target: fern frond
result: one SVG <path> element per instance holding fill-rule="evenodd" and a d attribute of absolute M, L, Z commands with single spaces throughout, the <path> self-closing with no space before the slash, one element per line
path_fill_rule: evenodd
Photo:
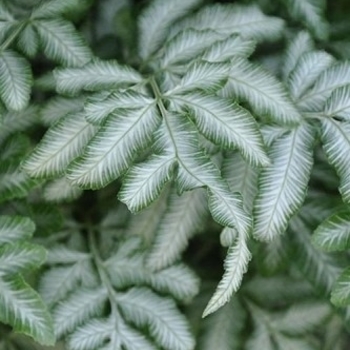
<path fill-rule="evenodd" d="M 240 98 L 248 102 L 255 113 L 263 118 L 271 119 L 276 122 L 285 124 L 298 123 L 301 119 L 300 115 L 290 100 L 283 86 L 276 78 L 259 66 L 251 63 L 244 59 L 236 57 L 231 61 L 230 72 L 228 82 L 222 91 L 223 96 L 227 98 Z"/>
<path fill-rule="evenodd" d="M 290 218 L 301 206 L 304 200 L 313 162 L 312 155 L 312 151 L 314 140 L 314 133 L 311 127 L 307 125 L 302 125 L 279 139 L 273 144 L 269 154 L 272 161 L 272 165 L 262 170 L 259 179 L 259 191 L 254 206 L 255 220 L 254 235 L 257 239 L 264 240 L 271 240 L 276 236 L 283 233 L 286 229 Z"/>
<path fill-rule="evenodd" d="M 243 37 L 253 39 L 257 41 L 272 40 L 278 39 L 282 34 L 284 26 L 284 22 L 279 18 L 267 16 L 255 5 L 246 6 L 226 4 L 227 5 L 218 4 L 205 7 L 192 17 L 184 21 L 179 23 L 178 27 L 175 27 L 174 31 L 185 28 L 193 28 L 198 30 L 209 29 L 214 30 L 223 35 L 230 35 L 234 33 L 238 33 Z"/>
<path fill-rule="evenodd" d="M 299 99 L 298 104 L 303 110 L 310 111 L 314 111 L 318 112 L 322 110 L 326 101 L 331 95 L 332 91 L 336 89 L 350 84 L 350 63 L 345 61 L 346 62 L 341 62 L 329 68 L 320 75 L 316 81 L 313 87 Z"/>
<path fill-rule="evenodd" d="M 128 67 L 119 65 L 116 61 L 94 61 L 81 68 L 68 68 L 54 71 L 55 78 L 57 85 L 57 92 L 70 95 L 75 95 L 82 91 L 99 91 L 99 90 L 116 88 L 121 86 L 137 84 L 142 82 L 142 78 L 140 74 L 133 69 Z"/>
<path fill-rule="evenodd" d="M 78 198 L 82 194 L 82 190 L 77 187 L 72 186 L 69 181 L 65 178 L 58 178 L 46 184 L 43 195 L 45 200 L 49 202 L 53 202 L 58 203 L 64 202 L 71 201 Z"/>
<path fill-rule="evenodd" d="M 44 261 L 46 257 L 46 252 L 42 247 L 25 242 L 27 238 L 31 237 L 35 229 L 34 223 L 29 219 L 17 216 L 0 216 L 0 287 L 1 291 L 0 298 L 0 321 L 12 327 L 16 332 L 27 334 L 40 343 L 48 345 L 53 345 L 55 340 L 51 318 L 44 304 L 39 296 L 24 280 L 21 274 L 38 268 Z"/>
<path fill-rule="evenodd" d="M 159 297 L 147 289 L 135 288 L 117 297 L 121 309 L 126 319 L 139 327 L 148 326 L 151 334 L 162 347 L 177 350 L 192 349 L 194 346 L 194 341 L 188 329 L 184 318 L 177 310 L 175 305 L 172 300 Z"/>
<path fill-rule="evenodd" d="M 333 57 L 329 54 L 325 52 L 321 51 L 314 51 L 303 54 L 299 59 L 295 68 L 292 72 L 288 81 L 289 85 L 289 89 L 293 98 L 297 100 L 314 84 L 316 80 L 322 72 L 329 68 L 335 61 Z"/>
<path fill-rule="evenodd" d="M 350 84 L 345 86 L 341 87 L 334 90 L 331 95 L 326 102 L 325 108 L 324 109 L 324 113 L 329 117 L 340 117 L 345 120 L 350 122 Z"/>
<path fill-rule="evenodd" d="M 322 120 L 322 133 L 321 137 L 324 150 L 330 162 L 335 168 L 340 178 L 340 185 L 339 189 L 345 202 L 350 203 L 350 170 L 348 165 L 350 161 L 350 122 L 339 122 L 331 118 L 326 118 Z"/>
<path fill-rule="evenodd" d="M 258 130 L 256 122 L 249 112 L 238 105 L 227 100 L 214 95 L 210 95 L 202 93 L 191 92 L 183 95 L 176 95 L 172 97 L 173 101 L 189 110 L 189 114 L 194 120 L 199 131 L 207 138 L 224 149 L 231 149 L 238 148 L 245 159 L 251 164 L 255 166 L 261 165 L 266 167 L 270 162 L 264 150 L 261 136 Z"/>
<path fill-rule="evenodd" d="M 103 187 L 120 176 L 125 171 L 126 171 L 141 150 L 150 145 L 154 133 L 158 127 L 160 122 L 160 118 L 155 104 L 152 103 L 140 109 L 130 109 L 117 112 L 110 116 L 89 143 L 82 156 L 71 165 L 68 170 L 68 179 L 75 185 L 86 188 L 91 188 L 95 189 Z"/>
<path fill-rule="evenodd" d="M 36 29 L 34 25 L 32 24 L 27 24 L 21 32 L 19 37 L 18 40 L 18 47 L 26 56 L 31 57 L 35 57 L 39 50 L 39 37 Z"/>
<path fill-rule="evenodd" d="M 147 259 L 147 266 L 153 270 L 159 270 L 170 265 L 179 259 L 180 256 L 187 246 L 190 238 L 203 227 L 203 219 L 208 215 L 208 210 L 206 202 L 206 195 L 204 189 L 197 189 L 192 191 L 183 193 L 180 197 L 174 189 L 171 194 L 165 211 L 155 232 L 155 237 L 152 248 Z"/>
<path fill-rule="evenodd" d="M 32 73 L 28 62 L 14 51 L 10 50 L 0 51 L 0 97 L 9 110 L 19 111 L 24 109 L 28 104 L 30 97 L 32 81 Z"/>
<path fill-rule="evenodd" d="M 314 44 L 311 37 L 309 33 L 305 31 L 301 31 L 292 39 L 288 46 L 285 54 L 284 61 L 282 69 L 282 74 L 285 82 L 289 78 L 290 74 L 295 68 L 301 56 L 310 51 L 314 50 Z"/>
<path fill-rule="evenodd" d="M 199 4 L 199 0 L 170 0 L 165 2 L 161 0 L 156 0 L 143 12 L 139 21 L 139 50 L 140 56 L 144 59 L 148 58 L 151 55 L 159 48 L 165 39 L 171 25 L 177 20 L 184 16 Z"/>
<path fill-rule="evenodd" d="M 245 58 L 249 57 L 255 50 L 256 42 L 251 39 L 243 38 L 236 34 L 232 34 L 223 40 L 215 42 L 211 47 L 207 49 L 204 53 L 202 58 L 210 62 L 224 62 L 232 59 L 236 56 L 240 57 Z"/>
<path fill-rule="evenodd" d="M 70 67 L 81 67 L 88 63 L 92 58 L 92 54 L 90 50 L 86 45 L 83 39 L 70 22 L 58 18 L 56 19 L 44 19 L 34 22 L 36 28 L 41 42 L 42 43 L 44 52 L 47 57 L 63 65 Z"/>
<path fill-rule="evenodd" d="M 50 0 L 48 1 L 40 2 L 38 6 L 34 7 L 31 16 L 32 19 L 38 19 L 53 18 L 73 10 L 79 5 L 79 1 L 77 0 L 62 0 L 58 2 L 54 0 Z"/>
<path fill-rule="evenodd" d="M 208 304 L 203 313 L 203 317 L 205 317 L 217 310 L 229 301 L 233 293 L 237 291 L 241 284 L 243 278 L 243 274 L 247 271 L 249 261 L 252 257 L 247 245 L 247 236 L 241 233 L 239 233 L 234 246 L 229 247 L 227 255 L 224 264 L 225 272 L 214 294 Z"/>
<path fill-rule="evenodd" d="M 90 124 L 86 121 L 83 113 L 77 113 L 73 114 L 68 114 L 53 125 L 31 155 L 23 162 L 23 169 L 33 177 L 39 178 L 59 176 L 63 174 L 71 161 L 80 154 L 88 142 L 96 132 L 97 128 Z"/>
<path fill-rule="evenodd" d="M 325 251 L 340 251 L 348 249 L 350 246 L 350 214 L 346 211 L 344 211 L 333 215 L 326 219 L 316 230 L 313 235 L 312 240 L 315 245 L 321 249 Z"/>
<path fill-rule="evenodd" d="M 326 6 L 326 1 L 322 0 L 284 0 L 289 11 L 291 16 L 296 20 L 301 22 L 314 34 L 316 38 L 321 39 L 327 39 L 329 32 L 329 28 L 327 23 L 324 18 L 324 14 Z"/>
<path fill-rule="evenodd" d="M 341 274 L 336 281 L 333 287 L 331 294 L 331 302 L 336 306 L 341 307 L 348 306 L 350 303 L 350 268 L 346 268 Z"/>

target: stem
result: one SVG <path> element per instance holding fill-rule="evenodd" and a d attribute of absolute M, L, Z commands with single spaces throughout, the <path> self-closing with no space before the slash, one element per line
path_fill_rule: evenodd
<path fill-rule="evenodd" d="M 120 329 L 119 324 L 120 314 L 118 308 L 117 301 L 116 303 L 117 298 L 117 294 L 112 285 L 107 271 L 105 267 L 104 263 L 99 253 L 95 236 L 94 230 L 90 227 L 88 230 L 88 244 L 98 273 L 101 281 L 103 285 L 107 288 L 111 309 L 111 313 L 115 322 L 114 329 L 116 332 Z M 121 348 L 120 340 L 116 340 L 119 344 L 114 344 L 116 348 Z"/>
<path fill-rule="evenodd" d="M 26 22 L 22 22 L 11 34 L 2 44 L 0 47 L 0 53 L 1 53 L 8 48 L 17 37 L 22 31 L 26 25 L 27 24 Z"/>

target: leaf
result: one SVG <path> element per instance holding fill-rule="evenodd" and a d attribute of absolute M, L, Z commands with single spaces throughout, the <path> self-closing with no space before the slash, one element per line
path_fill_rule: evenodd
<path fill-rule="evenodd" d="M 289 79 L 289 87 L 292 97 L 297 100 L 313 85 L 318 77 L 323 71 L 331 66 L 335 61 L 333 57 L 327 53 L 323 51 L 315 51 L 309 52 L 303 54 L 298 61 L 296 68 L 292 72 Z"/>
<path fill-rule="evenodd" d="M 187 107 L 199 130 L 206 138 L 219 145 L 224 149 L 231 149 L 238 148 L 245 159 L 251 164 L 255 166 L 267 166 L 270 162 L 265 152 L 261 135 L 258 130 L 257 124 L 249 112 L 233 102 L 214 95 L 209 95 L 202 93 L 192 92 L 185 95 L 174 96 L 171 98 L 181 105 Z"/>
<path fill-rule="evenodd" d="M 74 158 L 81 154 L 84 148 L 98 129 L 85 121 L 84 113 L 76 113 L 67 115 L 54 124 L 48 131 L 35 149 L 24 162 L 22 167 L 30 176 L 38 178 L 45 178 L 63 175 L 67 167 Z"/>
<path fill-rule="evenodd" d="M 230 67 L 228 63 L 214 63 L 203 61 L 195 61 L 188 69 L 186 73 L 177 86 L 173 90 L 169 91 L 164 95 L 169 96 L 175 93 L 179 94 L 183 94 L 197 89 L 206 91 L 207 92 L 214 92 L 220 89 L 225 85 L 229 72 Z"/>
<path fill-rule="evenodd" d="M 81 96 L 73 98 L 60 96 L 57 95 L 47 101 L 41 109 L 40 112 L 40 118 L 42 122 L 43 122 L 45 126 L 51 126 L 59 120 L 64 117 L 68 114 L 75 114 L 83 109 L 85 100 L 85 96 Z"/>
<path fill-rule="evenodd" d="M 246 236 L 240 233 L 237 237 L 235 245 L 229 248 L 224 264 L 225 272 L 214 294 L 210 300 L 203 313 L 203 317 L 205 317 L 217 310 L 230 300 L 232 294 L 238 290 L 242 281 L 243 275 L 247 270 L 249 261 L 251 258 L 251 254 L 248 248 L 246 240 L 247 240 Z"/>
<path fill-rule="evenodd" d="M 16 111 L 19 111 L 25 108 L 28 104 L 30 97 L 32 81 L 32 75 L 29 63 L 15 52 L 11 50 L 7 50 L 0 53 L 0 97 L 8 109 Z"/>
<path fill-rule="evenodd" d="M 49 17 L 53 18 L 57 16 L 61 15 L 70 11 L 76 10 L 79 5 L 80 1 L 78 0 L 62 0 L 58 2 L 54 0 L 49 0 L 44 2 L 40 2 L 38 6 L 33 9 L 31 16 L 32 19 L 50 18 Z"/>
<path fill-rule="evenodd" d="M 57 86 L 57 92 L 70 95 L 75 95 L 84 90 L 87 91 L 94 91 L 105 90 L 119 87 L 125 85 L 130 85 L 140 83 L 142 82 L 142 77 L 133 69 L 126 66 L 121 66 L 115 61 L 97 61 L 97 60 L 87 64 L 81 68 L 70 68 L 55 70 L 54 74 Z"/>
<path fill-rule="evenodd" d="M 0 245 L 0 278 L 5 275 L 28 272 L 38 268 L 39 266 L 43 264 L 46 258 L 46 253 L 45 249 L 40 246 L 28 243 L 21 242 L 21 243 L 10 244 Z"/>
<path fill-rule="evenodd" d="M 325 115 L 329 117 L 339 117 L 345 120 L 350 122 L 350 84 L 345 86 L 341 87 L 334 90 L 331 95 L 327 100 L 324 110 Z"/>
<path fill-rule="evenodd" d="M 300 115 L 290 100 L 283 86 L 276 78 L 259 66 L 251 63 L 244 59 L 236 57 L 231 62 L 231 68 L 228 81 L 222 92 L 223 96 L 227 98 L 239 98 L 248 101 L 251 107 L 255 113 L 262 117 L 266 117 L 267 119 L 271 119 L 276 122 L 285 124 L 298 123 L 301 119 Z"/>
<path fill-rule="evenodd" d="M 104 304 L 105 304 L 107 297 L 107 291 L 104 287 L 92 289 L 80 288 L 67 299 L 62 302 L 54 309 L 53 314 L 56 336 L 59 337 L 66 334 L 82 324 L 86 320 L 90 317 L 98 316 L 102 313 Z"/>
<path fill-rule="evenodd" d="M 31 237 L 35 230 L 35 226 L 34 222 L 27 218 L 22 217 L 18 216 L 8 216 L 0 215 L 0 245 L 6 243 L 12 243 L 15 241 L 21 241 Z"/>
<path fill-rule="evenodd" d="M 135 288 L 117 297 L 117 302 L 126 319 L 139 327 L 148 326 L 151 334 L 163 348 L 177 350 L 191 350 L 194 346 L 194 339 L 189 331 L 187 323 L 183 315 L 179 313 L 174 302 L 170 299 L 159 297 L 149 290 L 142 288 Z"/>
<path fill-rule="evenodd" d="M 291 16 L 295 19 L 301 22 L 313 33 L 316 38 L 323 40 L 327 39 L 329 30 L 328 25 L 324 18 L 324 14 L 326 6 L 326 1 L 322 0 L 284 0 L 289 11 Z"/>
<path fill-rule="evenodd" d="M 350 248 L 350 214 L 346 211 L 344 212 L 336 213 L 325 220 L 316 230 L 312 238 L 313 243 L 322 250 L 327 251 L 342 251 Z"/>
<path fill-rule="evenodd" d="M 68 178 L 73 184 L 81 187 L 94 189 L 101 188 L 117 178 L 130 167 L 132 161 L 135 159 L 139 152 L 149 145 L 153 137 L 153 134 L 159 126 L 160 120 L 155 104 L 153 103 L 141 109 L 131 109 L 121 111 L 110 116 L 105 123 L 89 143 L 81 157 L 72 163 L 68 170 Z"/>
<path fill-rule="evenodd" d="M 335 282 L 341 271 L 341 268 L 338 260 L 336 256 L 324 253 L 315 247 L 311 242 L 311 235 L 312 231 L 300 217 L 296 216 L 291 220 L 290 224 L 292 243 L 292 251 L 293 253 L 291 257 L 299 269 L 310 283 L 323 295 L 328 296 Z"/>
<path fill-rule="evenodd" d="M 153 270 L 160 270 L 170 265 L 180 258 L 181 255 L 188 245 L 189 239 L 203 227 L 203 220 L 208 216 L 208 210 L 206 202 L 206 192 L 202 189 L 197 189 L 192 191 L 183 193 L 180 197 L 174 190 L 170 195 L 165 212 L 161 218 L 160 222 L 155 232 L 155 237 L 152 248 L 147 259 L 147 266 Z"/>
<path fill-rule="evenodd" d="M 46 184 L 43 195 L 45 200 L 49 202 L 53 202 L 58 203 L 70 201 L 77 199 L 82 193 L 82 190 L 77 187 L 72 186 L 69 181 L 65 178 L 58 178 Z"/>
<path fill-rule="evenodd" d="M 53 333 L 52 321 L 49 313 L 38 295 L 23 279 L 20 275 L 13 275 L 13 276 L 0 279 L 0 286 L 1 290 L 0 299 L 0 318 L 1 322 L 11 325 L 15 331 L 28 335 L 38 342 L 45 345 L 55 345 L 55 337 Z"/>
<path fill-rule="evenodd" d="M 87 121 L 93 124 L 100 125 L 104 123 L 108 116 L 119 110 L 117 109 L 131 109 L 142 108 L 146 105 L 150 105 L 155 102 L 155 100 L 143 94 L 134 91 L 130 89 L 122 92 L 115 92 L 111 93 L 106 96 L 104 91 L 100 94 L 96 94 L 88 97 L 87 101 L 84 107 L 85 116 Z"/>
<path fill-rule="evenodd" d="M 199 4 L 199 0 L 169 0 L 165 2 L 161 0 L 155 0 L 150 5 L 142 14 L 138 22 L 139 38 L 139 51 L 140 55 L 144 60 L 152 54 L 161 46 L 165 39 L 170 26 L 194 8 Z"/>
<path fill-rule="evenodd" d="M 44 52 L 47 57 L 63 65 L 71 67 L 81 67 L 88 63 L 92 58 L 92 53 L 80 35 L 71 23 L 65 20 L 58 18 L 53 19 L 44 19 L 34 22 L 43 47 Z"/>
<path fill-rule="evenodd" d="M 3 162 L 7 161 L 10 159 L 21 159 L 22 157 L 27 151 L 30 147 L 30 141 L 28 137 L 23 135 L 24 134 L 14 134 L 14 135 L 10 137 L 6 140 L 2 146 L 2 151 L 0 155 L 0 161 Z"/>
<path fill-rule="evenodd" d="M 112 319 L 93 319 L 88 322 L 79 328 L 70 336 L 69 341 L 69 348 L 73 350 L 93 350 L 102 346 L 114 331 L 113 326 Z"/>
<path fill-rule="evenodd" d="M 241 193 L 243 200 L 243 205 L 245 209 L 248 213 L 252 213 L 254 199 L 257 193 L 258 177 L 259 171 L 250 166 L 241 156 L 237 151 L 230 153 L 224 158 L 222 168 L 222 176 L 227 182 L 231 191 Z"/>
<path fill-rule="evenodd" d="M 18 162 L 7 161 L 0 164 L 0 202 L 7 201 L 16 198 L 22 198 L 28 195 L 28 192 L 39 184 L 39 182 L 30 178 L 28 175 L 21 171 L 20 171 Z"/>
<path fill-rule="evenodd" d="M 21 32 L 18 39 L 18 46 L 19 48 L 26 56 L 31 57 L 35 57 L 39 49 L 39 39 L 38 34 L 34 25 L 30 23 L 28 23 Z"/>
<path fill-rule="evenodd" d="M 331 301 L 335 306 L 340 307 L 344 307 L 349 305 L 350 303 L 350 268 L 346 268 L 338 278 L 336 281 L 331 294 Z"/>
<path fill-rule="evenodd" d="M 205 52 L 202 58 L 207 61 L 212 62 L 224 62 L 232 59 L 236 56 L 246 58 L 254 52 L 256 44 L 254 40 L 243 38 L 237 34 L 233 34 L 222 40 L 218 41 L 211 45 Z"/>
<path fill-rule="evenodd" d="M 312 51 L 314 48 L 314 44 L 311 37 L 309 33 L 305 31 L 300 31 L 290 42 L 287 48 L 285 55 L 282 71 L 284 82 L 289 78 L 290 74 L 295 68 L 301 56 L 308 52 Z"/>
<path fill-rule="evenodd" d="M 259 191 L 255 201 L 254 210 L 255 214 L 254 235 L 257 239 L 267 241 L 271 240 L 278 235 L 283 234 L 287 227 L 290 217 L 300 209 L 305 198 L 308 183 L 313 163 L 312 150 L 315 136 L 311 128 L 306 125 L 302 125 L 293 130 L 288 134 L 276 140 L 269 152 L 270 159 L 272 160 L 272 165 L 262 170 L 259 179 Z"/>
<path fill-rule="evenodd" d="M 327 100 L 335 89 L 340 87 L 345 86 L 350 84 L 350 63 L 345 61 L 346 62 L 340 62 L 324 71 L 318 78 L 315 83 L 312 89 L 305 93 L 303 97 L 299 99 L 298 104 L 299 107 L 306 111 L 322 111 Z"/>
<path fill-rule="evenodd" d="M 126 204 L 131 212 L 136 212 L 150 205 L 154 200 L 158 198 L 166 183 L 170 181 L 172 177 L 174 168 L 176 161 L 171 155 L 154 155 L 145 162 L 134 166 L 130 168 L 123 180 L 123 185 L 118 195 L 119 200 Z"/>
<path fill-rule="evenodd" d="M 208 48 L 214 44 L 214 43 L 223 38 L 217 32 L 210 30 L 197 30 L 189 28 L 178 33 L 175 37 L 168 41 L 163 49 L 162 55 L 159 60 L 160 64 L 163 69 L 172 70 L 172 66 L 185 64 L 197 58 Z"/>
<path fill-rule="evenodd" d="M 203 7 L 196 15 L 189 19 L 179 23 L 178 28 L 184 29 L 190 27 L 198 30 L 209 29 L 214 30 L 223 35 L 230 35 L 234 33 L 238 33 L 243 37 L 253 39 L 257 41 L 272 40 L 278 39 L 282 34 L 284 27 L 284 21 L 279 18 L 264 15 L 257 5 L 252 5 L 247 6 L 227 4 L 217 4 Z"/>
<path fill-rule="evenodd" d="M 350 122 L 339 122 L 331 118 L 323 118 L 321 123 L 322 131 L 321 137 L 323 144 L 323 148 L 329 160 L 330 164 L 334 166 L 340 178 L 340 184 L 339 189 L 344 201 L 350 203 L 350 169 L 348 165 L 350 161 Z"/>

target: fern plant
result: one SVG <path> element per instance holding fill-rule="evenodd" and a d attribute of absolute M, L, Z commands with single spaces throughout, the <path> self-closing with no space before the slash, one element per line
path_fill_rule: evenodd
<path fill-rule="evenodd" d="M 204 4 L 199 0 L 154 0 L 143 6 L 130 1 L 44 0 L 4 0 L 0 5 L 1 182 L 0 189 L 0 349 L 40 349 L 42 343 L 74 350 L 193 349 L 346 349 L 350 297 L 348 248 L 350 187 L 350 65 L 336 49 L 337 36 L 350 37 L 346 26 L 342 27 L 341 0 L 331 9 L 327 20 L 325 2 L 312 0 L 286 0 Z M 332 31 L 329 19 L 335 17 L 340 29 Z M 221 253 L 226 250 L 223 276 L 221 270 Z"/>

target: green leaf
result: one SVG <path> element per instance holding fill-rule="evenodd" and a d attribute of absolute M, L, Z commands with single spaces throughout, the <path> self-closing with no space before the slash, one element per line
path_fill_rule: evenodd
<path fill-rule="evenodd" d="M 26 59 L 20 56 L 15 52 L 11 50 L 7 50 L 0 53 L 0 97 L 8 109 L 16 111 L 20 111 L 26 107 L 29 101 L 30 97 L 32 81 L 32 75 L 29 64 Z"/>
<path fill-rule="evenodd" d="M 180 94 L 199 89 L 208 92 L 214 92 L 222 88 L 225 84 L 229 74 L 230 66 L 228 63 L 214 63 L 203 61 L 195 61 L 188 69 L 186 73 L 177 86 L 172 90 L 167 92 L 164 96 L 170 96 L 175 93 Z"/>
<path fill-rule="evenodd" d="M 29 191 L 38 185 L 40 183 L 37 181 L 32 179 L 26 174 L 20 170 L 18 162 L 7 161 L 0 164 L 0 202 L 8 201 L 8 200 L 16 198 L 22 198 L 28 195 Z"/>
<path fill-rule="evenodd" d="M 328 117 L 340 117 L 345 120 L 350 122 L 350 84 L 345 86 L 341 87 L 334 90 L 331 95 L 327 100 L 325 105 L 324 112 Z"/>
<path fill-rule="evenodd" d="M 2 215 L 0 218 L 0 245 L 6 243 L 12 243 L 16 241 L 21 241 L 31 237 L 35 230 L 35 225 L 33 221 L 29 219 L 18 216 L 6 216 Z"/>
<path fill-rule="evenodd" d="M 173 190 L 168 200 L 166 210 L 161 217 L 159 224 L 155 232 L 155 238 L 147 259 L 147 266 L 153 270 L 160 270 L 165 267 L 169 266 L 178 260 L 188 245 L 190 238 L 203 228 L 203 220 L 208 216 L 208 212 L 205 189 L 197 189 L 192 191 L 186 192 L 180 196 Z"/>
<path fill-rule="evenodd" d="M 233 149 L 238 148 L 245 159 L 251 164 L 255 166 L 267 166 L 270 162 L 265 152 L 261 135 L 258 130 L 257 124 L 249 112 L 233 102 L 214 95 L 209 95 L 202 93 L 192 92 L 184 95 L 173 96 L 172 100 L 187 107 L 199 130 L 204 136 L 216 144 L 220 145 L 224 149 Z"/>
<path fill-rule="evenodd" d="M 342 307 L 348 306 L 350 303 L 350 268 L 346 268 L 342 273 L 337 280 L 332 290 L 331 297 L 331 301 L 335 306 Z"/>
<path fill-rule="evenodd" d="M 63 65 L 71 67 L 78 67 L 83 66 L 89 62 L 92 58 L 92 53 L 80 35 L 71 23 L 62 19 L 57 18 L 55 19 L 47 19 L 34 22 L 43 47 L 44 52 L 47 57 Z"/>
<path fill-rule="evenodd" d="M 65 178 L 58 178 L 46 184 L 43 195 L 45 200 L 49 202 L 59 203 L 64 202 L 68 202 L 76 199 L 82 194 L 82 190 L 77 187 L 71 185 L 69 181 Z"/>
<path fill-rule="evenodd" d="M 285 82 L 289 78 L 290 74 L 295 68 L 301 56 L 310 51 L 314 50 L 314 44 L 311 37 L 309 33 L 305 31 L 301 31 L 292 39 L 288 46 L 285 54 L 284 61 L 282 69 L 283 78 Z"/>
<path fill-rule="evenodd" d="M 176 161 L 172 155 L 164 154 L 162 155 L 154 155 L 145 162 L 133 166 L 129 170 L 123 180 L 123 185 L 119 193 L 118 197 L 122 202 L 126 204 L 131 212 L 136 212 L 150 205 L 154 200 L 158 198 L 166 183 L 171 180 L 176 163 Z"/>
<path fill-rule="evenodd" d="M 194 346 L 194 339 L 190 332 L 185 318 L 177 309 L 175 304 L 171 299 L 165 298 L 161 298 L 149 290 L 140 288 L 134 288 L 129 291 L 117 297 L 117 302 L 125 317 L 128 321 L 140 327 L 148 326 L 151 334 L 163 348 L 177 350 L 191 350 Z"/>
<path fill-rule="evenodd" d="M 81 1 L 77 0 L 61 0 L 58 2 L 55 0 L 48 0 L 40 3 L 32 12 L 31 17 L 33 19 L 50 18 L 48 17 L 54 18 L 70 11 L 76 10 L 79 5 L 80 5 Z"/>
<path fill-rule="evenodd" d="M 289 11 L 291 16 L 296 20 L 302 22 L 313 34 L 316 38 L 321 39 L 327 39 L 329 30 L 328 25 L 324 18 L 324 14 L 326 6 L 326 0 L 284 0 Z"/>
<path fill-rule="evenodd" d="M 326 219 L 317 229 L 314 234 L 312 238 L 313 243 L 318 247 L 325 251 L 342 251 L 350 248 L 350 215 L 347 211 L 335 214 Z"/>
<path fill-rule="evenodd" d="M 283 234 L 287 227 L 289 220 L 300 208 L 304 201 L 312 167 L 313 161 L 313 157 L 312 150 L 315 136 L 311 127 L 307 125 L 302 125 L 293 130 L 288 134 L 275 141 L 270 150 L 269 155 L 272 162 L 271 166 L 263 169 L 259 177 L 259 191 L 255 201 L 254 209 L 255 215 L 254 235 L 257 239 L 269 241 L 279 234 Z"/>
<path fill-rule="evenodd" d="M 252 213 L 254 199 L 257 193 L 258 177 L 259 170 L 250 166 L 241 156 L 238 152 L 232 152 L 225 157 L 223 161 L 222 170 L 222 176 L 227 182 L 231 191 L 241 193 L 243 198 L 243 204 L 245 209 L 248 213 Z"/>
<path fill-rule="evenodd" d="M 339 190 L 345 202 L 350 203 L 350 170 L 349 166 L 350 158 L 350 122 L 339 122 L 331 118 L 324 118 L 322 121 L 322 133 L 321 137 L 324 150 L 329 160 L 330 164 L 334 166 L 340 178 L 340 185 Z"/>
<path fill-rule="evenodd" d="M 20 243 L 0 245 L 0 276 L 12 274 L 21 273 L 29 271 L 36 269 L 43 264 L 46 258 L 46 253 L 45 249 L 40 246 L 28 243 L 22 242 L 18 242 Z"/>
<path fill-rule="evenodd" d="M 174 23 L 190 11 L 199 4 L 199 0 L 169 0 L 165 2 L 161 0 L 155 0 L 150 5 L 142 14 L 138 24 L 139 34 L 139 51 L 140 55 L 144 60 L 152 54 L 161 46 L 165 39 L 168 31 L 172 24 Z"/>
<path fill-rule="evenodd" d="M 0 155 L 0 160 L 1 162 L 5 162 L 11 159 L 15 160 L 16 159 L 20 159 L 24 156 L 23 155 L 27 153 L 28 149 L 30 149 L 30 141 L 28 137 L 22 134 L 14 134 L 14 135 L 10 137 L 6 140 L 2 146 L 2 151 Z"/>
<path fill-rule="evenodd" d="M 160 64 L 163 69 L 172 70 L 172 66 L 181 65 L 185 64 L 197 58 L 208 48 L 223 37 L 216 32 L 211 30 L 196 30 L 188 27 L 179 33 L 167 43 L 163 49 L 162 55 L 159 60 Z M 175 72 L 176 74 L 176 67 Z"/>
<path fill-rule="evenodd" d="M 30 176 L 38 178 L 48 178 L 63 175 L 67 167 L 74 158 L 81 154 L 83 149 L 98 129 L 86 121 L 83 113 L 76 113 L 74 114 L 68 114 L 57 122 L 50 128 L 36 148 L 24 162 L 22 167 Z"/>
<path fill-rule="evenodd" d="M 211 47 L 206 50 L 202 58 L 207 61 L 212 62 L 224 62 L 232 59 L 236 56 L 246 58 L 250 56 L 254 52 L 256 45 L 255 41 L 250 39 L 244 38 L 236 34 L 232 34 L 223 40 L 215 42 Z"/>
<path fill-rule="evenodd" d="M 57 85 L 57 92 L 70 95 L 75 95 L 84 90 L 87 91 L 97 91 L 105 89 L 105 90 L 120 87 L 120 86 L 136 84 L 142 82 L 142 78 L 140 74 L 131 68 L 119 65 L 116 61 L 94 61 L 81 68 L 67 68 L 54 71 L 55 78 Z"/>
<path fill-rule="evenodd" d="M 345 86 L 350 84 L 350 62 L 344 61 L 346 62 L 340 62 L 324 71 L 318 78 L 315 83 L 312 89 L 311 89 L 300 98 L 298 102 L 299 107 L 306 111 L 315 111 L 317 112 L 322 111 L 327 100 L 335 89 L 340 87 Z"/>
<path fill-rule="evenodd" d="M 35 57 L 39 49 L 39 39 L 38 34 L 35 27 L 32 23 L 28 23 L 21 32 L 18 39 L 18 46 L 19 48 L 26 56 L 31 57 Z"/>
<path fill-rule="evenodd" d="M 101 315 L 102 311 L 107 299 L 107 291 L 104 287 L 92 289 L 82 288 L 77 289 L 71 296 L 60 303 L 58 305 L 53 312 L 53 316 L 56 336 L 59 337 L 66 334 L 82 324 L 88 318 Z"/>
<path fill-rule="evenodd" d="M 108 116 L 115 112 L 119 109 L 129 109 L 142 108 L 146 105 L 149 105 L 155 102 L 155 100 L 143 94 L 134 91 L 130 89 L 122 92 L 115 92 L 111 93 L 106 96 L 105 92 L 95 94 L 89 97 L 88 98 L 86 103 L 84 109 L 85 116 L 87 121 L 93 124 L 100 125 L 104 123 Z"/>
<path fill-rule="evenodd" d="M 231 68 L 228 81 L 222 92 L 225 98 L 239 98 L 247 101 L 255 113 L 262 117 L 284 124 L 298 123 L 301 119 L 300 115 L 290 100 L 287 93 L 282 85 L 276 78 L 259 66 L 251 63 L 244 59 L 236 57 L 231 61 Z"/>
<path fill-rule="evenodd" d="M 203 7 L 196 15 L 189 19 L 179 23 L 177 29 L 189 28 L 190 27 L 198 30 L 209 29 L 214 30 L 223 35 L 232 35 L 232 33 L 237 33 L 246 38 L 250 38 L 258 41 L 271 40 L 275 40 L 281 37 L 284 27 L 284 22 L 282 19 L 265 15 L 258 6 L 254 5 L 242 6 L 243 5 L 221 4 L 217 4 Z"/>
<path fill-rule="evenodd" d="M 244 234 L 240 233 L 237 237 L 235 244 L 229 248 L 224 264 L 225 272 L 214 294 L 208 304 L 203 313 L 203 317 L 205 317 L 217 310 L 229 301 L 233 293 L 239 289 L 244 274 L 247 270 L 249 261 L 252 257 L 247 245 L 247 238 Z"/>
<path fill-rule="evenodd" d="M 328 68 L 334 63 L 335 59 L 329 54 L 325 52 L 321 51 L 314 51 L 312 52 L 308 52 L 302 55 L 298 61 L 297 65 L 291 74 L 288 82 L 291 95 L 296 101 L 314 84 L 316 80 L 322 72 Z"/>
<path fill-rule="evenodd" d="M 18 275 L 13 275 L 13 276 L 0 279 L 0 287 L 1 291 L 0 298 L 0 319 L 3 323 L 11 325 L 15 331 L 29 335 L 38 342 L 45 345 L 55 345 L 55 337 L 53 332 L 52 321 L 49 313 L 37 293 Z"/>
<path fill-rule="evenodd" d="M 70 166 L 68 170 L 68 178 L 73 184 L 81 187 L 94 189 L 101 188 L 117 178 L 130 167 L 131 163 L 137 156 L 139 152 L 145 149 L 150 143 L 153 137 L 153 134 L 160 124 L 160 118 L 156 106 L 153 102 L 141 109 L 135 109 L 121 110 L 111 115 L 90 142 L 87 146 L 83 155 Z"/>

